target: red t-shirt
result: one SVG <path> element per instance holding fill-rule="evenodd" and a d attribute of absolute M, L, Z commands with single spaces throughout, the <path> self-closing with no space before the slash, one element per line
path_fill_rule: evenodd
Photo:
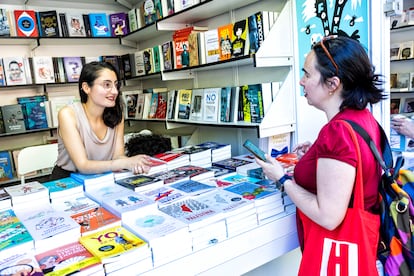
<path fill-rule="evenodd" d="M 316 140 L 309 150 L 299 161 L 295 167 L 294 174 L 296 183 L 312 193 L 317 194 L 316 176 L 317 158 L 329 158 L 342 161 L 356 167 L 357 157 L 352 139 L 348 130 L 339 120 L 350 120 L 355 122 L 367 131 L 371 138 L 375 143 L 380 153 L 380 134 L 377 122 L 368 109 L 362 110 L 345 109 L 344 111 L 340 112 L 322 128 Z M 365 209 L 375 213 L 378 207 L 378 185 L 381 175 L 381 169 L 367 144 L 360 135 L 356 133 L 361 152 L 363 174 L 364 186 L 364 193 Z M 303 235 L 302 226 L 297 215 L 299 241 L 302 241 Z"/>

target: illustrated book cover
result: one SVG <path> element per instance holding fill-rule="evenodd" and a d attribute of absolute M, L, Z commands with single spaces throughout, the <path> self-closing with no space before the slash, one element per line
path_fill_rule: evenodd
<path fill-rule="evenodd" d="M 0 37 L 10 37 L 10 26 L 12 22 L 9 22 L 9 14 L 8 10 L 4 8 L 0 8 Z"/>
<path fill-rule="evenodd" d="M 11 105 L 5 105 L 1 106 L 1 110 L 4 124 L 5 132 L 8 133 L 14 133 L 25 132 L 26 130 L 24 117 L 22 107 L 20 104 L 13 104 Z"/>
<path fill-rule="evenodd" d="M 171 70 L 174 69 L 174 65 L 173 46 L 172 41 L 167 41 L 161 44 L 162 60 L 163 61 L 162 66 L 162 70 L 165 71 Z"/>
<path fill-rule="evenodd" d="M 105 13 L 89 13 L 88 15 L 91 28 L 91 33 L 92 37 L 111 37 L 111 29 L 108 20 L 108 15 Z"/>
<path fill-rule="evenodd" d="M 186 165 L 175 168 L 169 171 L 173 171 L 177 173 L 175 174 L 181 175 L 185 175 L 189 177 L 192 180 L 196 181 L 212 177 L 214 176 L 214 172 L 209 170 L 206 168 L 199 166 L 193 165 L 189 164 L 191 165 Z"/>
<path fill-rule="evenodd" d="M 227 60 L 231 58 L 231 54 L 233 37 L 233 23 L 229 23 L 229 24 L 219 26 L 218 28 L 219 52 L 219 57 L 220 61 Z"/>
<path fill-rule="evenodd" d="M 168 92 L 158 92 L 157 95 L 157 108 L 155 114 L 155 118 L 160 119 L 165 119 L 166 117 L 167 110 Z"/>
<path fill-rule="evenodd" d="M 161 180 L 147 175 L 137 174 L 139 175 L 135 175 L 128 177 L 119 179 L 114 182 L 117 183 L 117 184 L 123 186 L 136 192 L 143 191 L 154 187 L 158 187 L 163 185 L 165 183 Z"/>
<path fill-rule="evenodd" d="M 276 198 L 282 199 L 281 192 L 277 189 L 263 185 L 258 184 L 250 182 L 240 182 L 224 188 L 226 190 L 240 195 L 249 200 L 254 200 L 256 206 L 260 206 L 261 204 L 273 201 L 276 201 Z M 267 198 L 271 199 L 273 200 L 264 200 Z"/>
<path fill-rule="evenodd" d="M 178 90 L 178 119 L 189 119 L 190 115 L 191 104 L 192 90 L 190 89 L 182 89 Z"/>
<path fill-rule="evenodd" d="M 27 71 L 28 69 L 30 73 L 30 68 L 26 68 L 24 58 L 19 56 L 14 56 L 16 57 L 3 57 L 3 64 L 7 86 L 19 85 L 23 85 L 28 84 L 28 82 L 26 78 L 26 69 Z"/>
<path fill-rule="evenodd" d="M 213 166 L 216 166 L 226 168 L 235 171 L 238 166 L 247 165 L 245 164 L 251 163 L 251 161 L 236 159 L 231 157 L 223 160 L 217 161 L 212 163 Z"/>
<path fill-rule="evenodd" d="M 13 10 L 17 35 L 17 36 L 22 37 L 37 37 L 39 36 L 37 20 L 36 13 L 34 10 L 21 10 L 15 9 L 17 10 Z"/>
<path fill-rule="evenodd" d="M 142 8 L 144 20 L 145 25 L 153 24 L 154 23 L 158 20 L 162 18 L 163 13 L 161 0 L 145 0 L 142 4 Z"/>
<path fill-rule="evenodd" d="M 74 56 L 72 57 L 64 57 L 63 60 L 65 70 L 66 74 L 66 78 L 68 82 L 78 82 L 83 66 L 82 61 L 80 56 Z"/>
<path fill-rule="evenodd" d="M 189 195 L 197 195 L 208 192 L 216 188 L 213 186 L 208 185 L 201 182 L 192 180 L 190 178 L 190 180 L 178 182 L 170 185 L 172 187 L 185 193 Z"/>
<path fill-rule="evenodd" d="M 51 205 L 54 209 L 58 211 L 62 211 L 72 216 L 90 210 L 97 208 L 100 206 L 97 202 L 86 196 L 83 191 L 80 193 L 76 193 L 63 197 L 59 197 L 52 199 Z"/>
<path fill-rule="evenodd" d="M 78 242 L 74 242 L 34 255 L 39 264 L 41 269 L 44 274 L 49 276 L 68 275 L 79 272 L 80 273 L 88 271 L 92 272 L 91 268 L 95 266 L 100 266 L 100 270 L 103 270 L 103 266 L 99 259 L 90 253 L 83 245 Z"/>
<path fill-rule="evenodd" d="M 127 13 L 123 12 L 119 12 L 115 13 L 110 13 L 109 16 L 109 22 L 111 26 L 111 36 L 114 36 L 112 37 L 127 35 L 129 32 L 129 28 L 128 17 Z"/>
<path fill-rule="evenodd" d="M 248 19 L 246 18 L 241 20 L 237 21 L 233 24 L 233 38 L 231 46 L 231 56 L 232 58 L 244 56 L 249 54 L 250 46 L 249 47 L 248 26 Z"/>
<path fill-rule="evenodd" d="M 86 33 L 85 26 L 83 18 L 83 15 L 79 13 L 66 13 L 66 23 L 68 30 L 68 36 L 71 37 L 86 37 Z"/>
<path fill-rule="evenodd" d="M 32 58 L 33 68 L 33 72 L 35 83 L 39 84 L 46 83 L 54 83 L 55 81 L 55 73 L 54 68 L 53 61 L 51 56 L 35 56 Z"/>
<path fill-rule="evenodd" d="M 0 181 L 10 180 L 13 179 L 13 170 L 12 159 L 11 155 L 9 151 L 0 151 Z"/>
<path fill-rule="evenodd" d="M 37 96 L 17 97 L 17 101 L 21 106 L 23 113 L 25 124 L 26 131 L 27 130 L 48 128 L 48 122 L 46 110 L 46 96 L 42 95 Z"/>
<path fill-rule="evenodd" d="M 80 213 L 74 214 L 70 216 L 81 226 L 81 236 L 90 234 L 109 228 L 117 226 L 121 226 L 121 218 L 108 210 L 101 206 L 96 206 L 96 207 Z"/>
<path fill-rule="evenodd" d="M 26 203 L 31 204 L 34 200 L 38 204 L 49 203 L 49 192 L 47 188 L 38 181 L 32 181 L 27 183 L 10 186 L 4 188 L 11 197 L 14 208 L 18 205 Z"/>
<path fill-rule="evenodd" d="M 178 200 L 188 196 L 187 194 L 179 190 L 174 188 L 169 185 L 165 185 L 158 187 L 154 187 L 145 191 L 141 192 L 142 194 L 156 202 L 158 206 L 162 206 Z"/>
<path fill-rule="evenodd" d="M 32 252 L 28 251 L 23 251 L 21 252 L 17 252 L 0 258 L 0 272 L 4 275 L 21 275 L 40 276 L 44 275 L 36 259 Z"/>
<path fill-rule="evenodd" d="M 38 21 L 39 27 L 39 33 L 41 37 L 59 37 L 60 35 L 59 24 L 58 19 L 58 15 L 56 10 L 50 10 L 48 11 L 38 11 L 37 14 Z"/>
<path fill-rule="evenodd" d="M 83 193 L 83 185 L 72 178 L 70 177 L 65 177 L 67 178 L 62 178 L 55 180 L 44 182 L 41 184 L 44 186 L 49 190 L 50 197 L 52 200 L 56 198 L 68 196 L 75 194 Z"/>

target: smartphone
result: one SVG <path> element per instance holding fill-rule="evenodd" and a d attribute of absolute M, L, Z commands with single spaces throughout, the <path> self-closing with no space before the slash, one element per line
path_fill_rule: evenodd
<path fill-rule="evenodd" d="M 243 145 L 244 147 L 255 156 L 261 160 L 266 162 L 267 160 L 264 152 L 252 142 L 248 139 L 243 143 Z"/>

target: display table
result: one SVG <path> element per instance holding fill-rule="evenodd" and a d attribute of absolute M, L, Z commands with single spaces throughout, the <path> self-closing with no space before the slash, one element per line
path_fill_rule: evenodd
<path fill-rule="evenodd" d="M 178 272 L 180 276 L 185 275 L 239 275 L 247 272 L 291 251 L 298 247 L 297 233 L 296 228 L 296 215 L 294 213 L 282 217 L 264 224 L 259 225 L 255 228 L 251 230 L 204 249 L 194 252 L 191 254 L 166 264 L 155 268 L 147 272 L 139 275 L 172 275 Z"/>

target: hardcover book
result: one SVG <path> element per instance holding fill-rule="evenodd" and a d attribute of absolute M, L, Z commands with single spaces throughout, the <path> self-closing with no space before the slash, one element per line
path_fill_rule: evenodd
<path fill-rule="evenodd" d="M 108 22 L 108 15 L 105 13 L 89 13 L 89 20 L 91 28 L 91 33 L 92 37 L 111 37 L 111 30 L 110 26 Z"/>
<path fill-rule="evenodd" d="M 113 13 L 109 14 L 109 20 L 111 27 L 111 36 L 115 37 L 116 36 L 120 36 L 127 35 L 129 32 L 129 28 L 128 17 L 127 13 L 123 12 L 119 12 L 117 13 Z"/>
<path fill-rule="evenodd" d="M 56 11 L 57 10 L 50 10 L 48 11 L 41 11 L 37 12 L 38 21 L 39 27 L 39 33 L 41 37 L 59 37 L 60 35 L 58 19 L 58 15 Z"/>
<path fill-rule="evenodd" d="M 0 181 L 4 181 L 13 179 L 13 172 L 12 159 L 11 155 L 9 151 L 0 151 Z"/>
<path fill-rule="evenodd" d="M 80 243 L 90 252 L 101 260 L 103 264 L 110 263 L 115 258 L 119 256 L 121 258 L 127 254 L 125 253 L 132 253 L 138 260 L 143 255 L 147 256 L 150 251 L 148 243 L 129 231 L 125 228 L 121 226 L 114 227 L 102 230 L 95 233 L 83 236 L 79 239 Z"/>
<path fill-rule="evenodd" d="M 221 88 L 205 88 L 204 90 L 203 105 L 203 121 L 212 122 L 217 122 L 218 120 L 219 113 L 218 112 L 220 104 L 219 102 L 220 100 Z"/>
<path fill-rule="evenodd" d="M 17 252 L 4 257 L 0 257 L 0 270 L 3 275 L 21 275 L 40 276 L 44 275 L 34 255 L 29 251 L 23 251 L 21 252 Z"/>
<path fill-rule="evenodd" d="M 82 62 L 81 57 L 77 56 L 78 57 L 73 56 L 75 57 L 64 57 L 63 60 L 65 70 L 66 74 L 66 78 L 68 82 L 78 82 L 83 66 Z"/>
<path fill-rule="evenodd" d="M 83 245 L 78 242 L 74 242 L 34 255 L 39 264 L 42 271 L 45 275 L 55 276 L 60 275 L 70 275 L 74 273 L 91 272 L 96 270 L 103 270 L 103 266 L 99 259 L 91 254 Z M 95 265 L 97 268 L 92 269 Z"/>
<path fill-rule="evenodd" d="M 23 112 L 22 107 L 20 104 L 14 104 L 12 105 L 7 105 L 1 106 L 1 110 L 4 124 L 5 132 L 8 133 L 14 133 L 25 132 L 26 130 Z"/>
<path fill-rule="evenodd" d="M 50 56 L 35 56 L 32 58 L 33 68 L 33 72 L 35 83 L 39 84 L 46 83 L 54 83 L 55 81 L 55 72 L 52 57 Z"/>
<path fill-rule="evenodd" d="M 33 10 L 13 10 L 15 22 L 17 36 L 22 37 L 37 37 L 39 36 L 37 20 L 36 16 L 36 12 Z"/>
<path fill-rule="evenodd" d="M 24 85 L 28 83 L 27 79 L 26 78 L 26 70 L 30 70 L 30 68 L 26 68 L 24 58 L 22 57 L 17 56 L 13 57 L 3 57 L 3 63 L 6 80 L 8 86 L 19 85 Z"/>
<path fill-rule="evenodd" d="M 83 19 L 83 15 L 79 13 L 67 13 L 66 16 L 66 21 L 68 29 L 68 36 L 71 37 L 86 37 L 86 34 L 85 27 Z"/>
<path fill-rule="evenodd" d="M 121 218 L 116 215 L 105 208 L 101 206 L 96 207 L 83 212 L 71 215 L 71 216 L 81 227 L 81 235 L 87 235 L 109 228 L 117 226 L 121 226 Z"/>
<path fill-rule="evenodd" d="M 192 90 L 190 89 L 182 89 L 178 90 L 178 119 L 189 119 L 190 113 L 191 104 Z"/>

